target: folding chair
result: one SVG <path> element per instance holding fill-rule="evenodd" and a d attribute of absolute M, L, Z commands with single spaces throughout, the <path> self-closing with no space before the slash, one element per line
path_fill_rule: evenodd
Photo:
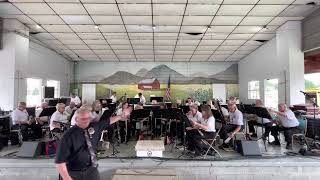
<path fill-rule="evenodd" d="M 207 156 L 209 151 L 212 149 L 214 151 L 221 157 L 219 158 L 222 158 L 221 154 L 212 146 L 214 146 L 216 141 L 219 136 L 220 138 L 219 134 L 221 129 L 221 126 L 218 131 L 216 133 L 214 138 L 212 139 L 201 139 L 202 142 L 209 147 L 206 151 L 206 152 L 203 156 L 203 157 L 205 160 Z"/>

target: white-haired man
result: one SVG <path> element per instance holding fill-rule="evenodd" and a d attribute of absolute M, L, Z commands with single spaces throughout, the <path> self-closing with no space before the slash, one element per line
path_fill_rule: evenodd
<path fill-rule="evenodd" d="M 68 114 L 65 111 L 65 104 L 61 103 L 58 103 L 56 106 L 57 111 L 56 112 L 52 114 L 50 121 L 50 131 L 57 132 L 61 132 L 61 124 L 62 123 L 66 123 L 68 118 Z M 62 122 L 60 123 L 58 122 Z"/>

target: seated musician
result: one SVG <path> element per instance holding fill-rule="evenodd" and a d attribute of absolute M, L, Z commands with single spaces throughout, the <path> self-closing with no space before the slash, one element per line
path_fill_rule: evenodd
<path fill-rule="evenodd" d="M 185 105 L 188 106 L 190 106 L 194 104 L 194 103 L 191 97 L 188 97 Z"/>
<path fill-rule="evenodd" d="M 236 102 L 235 100 L 230 100 L 228 101 L 229 117 L 229 121 L 228 123 L 223 125 L 220 132 L 220 136 L 223 140 L 223 142 L 222 146 L 219 147 L 222 148 L 228 148 L 229 146 L 227 142 L 224 141 L 229 137 L 230 139 L 234 137 L 235 134 L 241 130 L 243 125 L 244 125 L 243 120 L 243 116 L 242 112 L 237 109 Z M 228 134 L 229 132 L 229 136 Z"/>
<path fill-rule="evenodd" d="M 103 114 L 105 110 L 108 110 L 105 108 L 103 108 L 101 102 L 98 100 L 94 101 L 94 102 L 92 106 L 92 118 L 91 122 L 96 122 L 100 120 L 100 118 Z"/>
<path fill-rule="evenodd" d="M 70 99 L 71 97 L 70 102 L 74 102 L 77 107 L 81 106 L 81 101 L 79 97 L 74 93 L 71 93 Z"/>
<path fill-rule="evenodd" d="M 207 101 L 206 104 L 212 109 L 216 109 L 214 105 L 212 100 L 211 99 Z"/>
<path fill-rule="evenodd" d="M 252 119 L 253 120 L 248 121 L 249 133 L 252 133 L 251 137 L 257 137 L 254 126 L 256 125 L 260 125 L 263 123 L 265 130 L 265 134 L 264 132 L 263 137 L 264 139 L 268 137 L 270 132 L 271 132 L 271 128 L 273 124 L 273 121 L 269 119 L 266 118 L 260 118 L 255 115 L 251 116 L 248 117 Z M 264 107 L 263 104 L 262 100 L 258 99 L 257 101 L 256 99 L 255 107 Z M 275 138 L 276 141 L 272 142 L 275 145 L 280 145 L 280 142 L 276 140 L 279 139 L 273 134 L 272 134 Z M 259 120 L 261 121 L 259 122 L 258 122 Z M 261 120 L 259 119 L 263 119 Z M 262 121 L 262 123 L 261 122 Z"/>
<path fill-rule="evenodd" d="M 68 115 L 69 117 L 73 112 L 73 111 L 77 110 L 76 104 L 74 102 L 70 102 L 69 106 L 66 106 L 65 111 Z"/>
<path fill-rule="evenodd" d="M 188 144 L 188 150 L 193 151 L 195 151 L 195 155 L 201 155 L 203 148 L 201 143 L 201 139 L 207 139 L 214 138 L 216 130 L 215 127 L 215 120 L 212 114 L 211 109 L 208 105 L 205 105 L 201 106 L 203 120 L 200 122 L 192 121 L 193 127 L 188 127 L 186 128 L 187 132 L 187 136 L 186 136 Z"/>
<path fill-rule="evenodd" d="M 12 128 L 13 130 L 17 130 L 20 129 L 22 135 L 23 141 L 27 141 L 29 138 L 33 139 L 37 139 L 42 137 L 42 131 L 40 126 L 35 123 L 36 122 L 31 119 L 29 121 L 29 116 L 27 111 L 26 110 L 26 103 L 24 102 L 19 102 L 18 107 L 14 110 L 13 111 L 11 115 L 12 121 Z M 28 134 L 28 128 L 29 128 L 34 132 L 33 137 L 29 137 Z"/>
<path fill-rule="evenodd" d="M 198 106 L 196 105 L 191 105 L 190 107 L 189 105 L 190 110 L 187 114 L 188 119 L 191 121 L 201 123 L 202 119 L 203 121 L 202 115 L 203 114 L 198 111 Z"/>
<path fill-rule="evenodd" d="M 134 97 L 136 98 L 140 98 L 140 102 L 141 104 L 145 104 L 146 102 L 146 100 L 142 93 L 141 92 L 139 93 Z"/>
<path fill-rule="evenodd" d="M 126 129 L 125 131 L 126 123 L 126 119 L 120 119 L 122 120 L 118 121 L 120 129 L 120 133 L 121 141 L 119 142 L 123 142 L 125 140 L 125 136 L 126 132 L 125 134 Z M 128 109 L 129 107 L 128 103 L 127 102 L 123 102 L 121 105 L 121 108 L 118 109 L 116 113 L 116 115 L 120 116 L 123 112 L 123 110 Z"/>
<path fill-rule="evenodd" d="M 143 109 L 143 104 L 140 102 L 134 106 L 134 110 Z"/>
<path fill-rule="evenodd" d="M 52 114 L 50 121 L 50 131 L 55 132 L 61 132 L 62 128 L 61 124 L 67 122 L 68 116 L 66 112 L 65 111 L 65 104 L 61 103 L 58 103 L 56 106 L 57 111 L 56 112 Z M 59 123 L 60 122 L 62 123 Z"/>
<path fill-rule="evenodd" d="M 279 132 L 280 131 L 284 131 L 285 141 L 287 142 L 286 149 L 292 149 L 292 135 L 300 131 L 299 126 L 299 122 L 295 116 L 295 114 L 289 109 L 288 109 L 286 104 L 282 103 L 281 102 L 278 106 L 279 111 L 271 110 L 269 111 L 276 113 L 278 117 L 279 121 L 279 123 L 278 121 L 279 126 L 273 126 L 271 130 L 271 133 L 274 134 L 275 140 L 279 142 L 278 136 Z"/>
<path fill-rule="evenodd" d="M 42 126 L 44 124 L 49 122 L 49 118 L 50 117 L 46 116 L 39 117 L 41 113 L 43 110 L 43 109 L 48 108 L 48 103 L 46 102 L 42 102 L 41 105 L 41 107 L 36 109 L 36 116 L 35 120 L 36 120 L 38 124 Z"/>

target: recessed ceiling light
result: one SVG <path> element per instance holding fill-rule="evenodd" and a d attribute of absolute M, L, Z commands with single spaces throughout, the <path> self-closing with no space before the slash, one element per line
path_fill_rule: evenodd
<path fill-rule="evenodd" d="M 94 26 L 95 29 L 99 29 L 99 26 L 97 25 Z"/>
<path fill-rule="evenodd" d="M 211 30 L 211 26 L 209 24 L 207 27 L 207 30 Z"/>
<path fill-rule="evenodd" d="M 154 25 L 152 25 L 152 28 L 155 29 L 157 27 Z"/>
<path fill-rule="evenodd" d="M 41 29 L 41 26 L 37 24 L 36 27 L 37 29 Z"/>

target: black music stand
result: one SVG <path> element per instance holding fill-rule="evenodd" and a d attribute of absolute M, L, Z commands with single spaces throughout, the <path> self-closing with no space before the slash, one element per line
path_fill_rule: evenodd
<path fill-rule="evenodd" d="M 138 110 L 133 110 L 130 116 L 131 121 L 132 120 L 131 122 L 135 122 L 134 127 L 135 130 L 136 128 L 136 122 L 138 122 L 138 119 L 143 119 L 149 117 L 150 115 L 151 110 L 149 109 L 136 109 Z M 135 132 L 136 134 L 136 131 Z M 140 134 L 140 131 L 139 132 Z"/>
<path fill-rule="evenodd" d="M 240 106 L 242 107 L 242 112 L 248 114 L 252 114 L 256 115 L 256 111 L 255 106 L 251 105 L 250 105 L 246 104 L 248 105 L 244 105 Z M 250 139 L 248 131 L 247 123 L 246 121 L 245 130 L 246 136 L 245 134 L 246 140 Z M 263 123 L 262 121 L 262 125 L 263 127 Z M 262 126 L 262 130 L 263 132 L 263 128 Z"/>
<path fill-rule="evenodd" d="M 57 99 L 49 99 L 48 102 L 48 106 L 55 107 L 57 104 L 59 100 Z"/>
<path fill-rule="evenodd" d="M 39 117 L 48 116 L 48 117 L 52 116 L 52 115 L 56 110 L 57 112 L 56 107 L 47 107 L 49 108 L 44 108 L 40 114 Z"/>
<path fill-rule="evenodd" d="M 188 117 L 183 113 L 177 113 L 177 116 L 179 120 L 183 123 L 183 133 L 184 131 L 183 136 L 184 136 L 183 139 L 183 151 L 179 157 L 178 155 L 178 159 L 179 159 L 185 155 L 186 155 L 186 128 L 189 127 L 193 127 L 193 125 L 192 121 L 190 121 Z"/>
<path fill-rule="evenodd" d="M 128 105 L 129 104 L 138 104 L 140 102 L 140 98 L 127 98 Z"/>
<path fill-rule="evenodd" d="M 254 111 L 255 109 L 255 113 L 258 117 L 262 118 L 261 125 L 262 123 L 262 137 L 263 137 L 264 131 L 265 126 L 264 128 L 263 118 L 269 119 L 271 120 L 272 118 L 268 110 L 264 107 L 253 107 Z M 266 153 L 267 152 L 266 143 L 265 145 L 266 140 L 265 138 L 262 138 L 262 139 L 264 143 Z"/>
<path fill-rule="evenodd" d="M 189 106 L 181 105 L 180 107 L 182 110 L 184 114 L 185 112 L 185 114 L 189 112 L 190 111 L 190 107 Z"/>
<path fill-rule="evenodd" d="M 156 100 L 159 104 L 159 102 L 163 102 L 163 97 L 150 97 L 150 102 L 153 102 L 151 101 Z"/>
<path fill-rule="evenodd" d="M 34 107 L 27 107 L 26 110 L 27 111 L 29 116 L 35 117 L 36 115 L 36 108 Z"/>

